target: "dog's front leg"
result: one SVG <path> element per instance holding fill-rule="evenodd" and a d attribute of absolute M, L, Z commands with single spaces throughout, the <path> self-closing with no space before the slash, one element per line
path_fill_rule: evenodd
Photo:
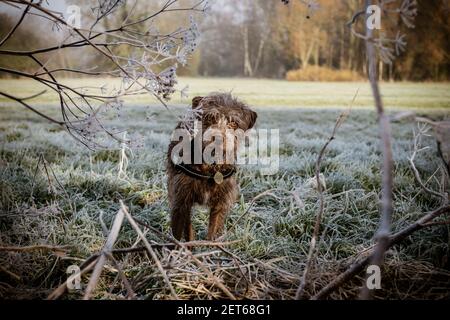
<path fill-rule="evenodd" d="M 171 211 L 171 226 L 173 235 L 177 240 L 181 240 L 184 234 L 185 241 L 190 241 L 194 240 L 194 234 L 192 226 L 191 219 L 192 203 L 188 201 L 177 201 L 173 207 Z"/>
<path fill-rule="evenodd" d="M 207 238 L 210 241 L 214 240 L 223 233 L 225 219 L 231 206 L 221 203 L 219 203 L 211 207 L 210 214 L 209 224 Z"/>

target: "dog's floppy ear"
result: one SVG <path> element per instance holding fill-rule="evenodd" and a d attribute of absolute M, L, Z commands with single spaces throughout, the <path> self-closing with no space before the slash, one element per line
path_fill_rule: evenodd
<path fill-rule="evenodd" d="M 251 110 L 250 111 L 249 122 L 248 129 L 249 129 L 253 128 L 256 122 L 257 118 L 257 113 Z"/>
<path fill-rule="evenodd" d="M 194 97 L 192 101 L 192 109 L 194 109 L 198 107 L 200 103 L 203 99 L 205 97 L 196 96 L 198 97 Z"/>

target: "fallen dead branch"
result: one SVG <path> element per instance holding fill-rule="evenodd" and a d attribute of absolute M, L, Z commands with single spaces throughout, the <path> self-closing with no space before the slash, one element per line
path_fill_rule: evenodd
<path fill-rule="evenodd" d="M 241 242 L 241 240 L 218 242 L 204 241 L 198 240 L 200 241 L 194 241 L 182 243 L 186 246 L 191 248 L 195 247 L 219 247 L 226 246 L 234 244 Z M 111 254 L 125 254 L 129 253 L 146 251 L 148 247 L 144 246 L 135 246 L 137 247 L 122 248 L 118 248 L 111 250 Z M 150 243 L 151 247 L 156 249 L 161 248 L 172 248 L 174 245 L 174 243 Z M 98 257 L 101 253 L 96 253 L 89 257 L 86 261 L 93 259 Z M 137 223 L 136 219 L 135 220 Z"/>
<path fill-rule="evenodd" d="M 371 260 L 371 255 L 376 248 L 372 248 L 366 257 L 356 261 L 348 267 L 346 271 L 342 273 L 331 282 L 320 290 L 319 292 L 312 297 L 312 300 L 317 300 L 324 299 L 335 290 L 346 283 L 355 276 L 360 273 Z M 450 212 L 450 205 L 447 205 L 429 213 L 414 223 L 391 236 L 388 240 L 387 249 L 399 243 L 412 234 L 417 231 L 430 226 L 429 223 L 436 218 Z"/>
<path fill-rule="evenodd" d="M 188 248 L 190 247 L 185 244 L 168 235 L 163 233 L 149 225 L 139 220 L 135 219 L 136 222 L 149 229 L 153 231 L 160 236 L 169 240 L 175 245 L 183 249 L 183 250 L 195 263 L 213 282 L 215 286 L 217 286 L 229 299 L 236 300 L 236 298 L 222 282 L 207 268 L 203 264 L 196 256 L 192 254 L 192 252 Z"/>
<path fill-rule="evenodd" d="M 121 210 L 125 215 L 127 219 L 137 233 L 140 237 L 152 258 L 156 264 L 156 265 L 168 287 L 170 291 L 173 298 L 178 300 L 178 297 L 168 277 L 166 272 L 161 264 L 159 259 L 148 241 L 143 233 L 140 229 L 136 222 L 133 218 L 128 212 L 127 208 L 125 206 L 120 200 Z"/>
<path fill-rule="evenodd" d="M 38 250 L 51 251 L 59 253 L 64 253 L 68 251 L 68 250 L 72 248 L 72 246 L 67 245 L 61 246 L 57 246 L 47 245 L 41 244 L 43 245 L 39 245 L 21 246 L 23 247 L 16 246 L 12 246 L 0 247 L 0 251 L 7 251 L 26 252 Z"/>
<path fill-rule="evenodd" d="M 111 254 L 113 246 L 117 239 L 124 217 L 122 210 L 119 210 L 115 218 L 107 239 L 102 251 L 98 254 L 93 255 L 87 259 L 85 261 L 81 266 L 80 276 L 94 269 L 84 295 L 83 299 L 86 300 L 90 299 L 92 293 L 96 286 L 102 271 L 108 258 L 111 259 L 116 266 L 121 277 L 128 292 L 129 297 L 134 297 L 134 294 L 129 283 L 120 267 Z M 52 292 L 47 298 L 49 300 L 55 300 L 62 296 L 67 290 L 67 284 L 69 280 L 68 279 Z"/>
<path fill-rule="evenodd" d="M 98 258 L 89 282 L 84 295 L 83 300 L 89 300 L 95 287 L 96 287 L 103 268 L 108 256 L 112 250 L 113 246 L 117 239 L 122 225 L 125 214 L 124 210 L 121 208 L 116 215 L 112 227 L 105 244 L 99 257 Z"/>
<path fill-rule="evenodd" d="M 0 271 L 7 274 L 8 275 L 18 281 L 22 280 L 20 279 L 22 278 L 18 275 L 8 270 L 2 266 L 0 264 Z"/>
<path fill-rule="evenodd" d="M 179 278 L 174 282 L 170 280 L 162 263 L 156 254 L 155 249 L 160 248 L 164 259 L 164 253 L 175 254 L 182 255 L 181 265 L 193 263 L 199 271 L 198 275 L 203 278 L 204 284 L 208 283 L 213 287 L 219 288 L 225 295 L 228 299 L 237 299 L 232 293 L 210 269 L 213 268 L 220 273 L 227 272 L 226 270 L 230 269 L 229 265 L 222 267 L 213 261 L 209 261 L 207 266 L 200 259 L 204 260 L 223 252 L 231 256 L 236 265 L 232 269 L 238 269 L 248 285 L 248 280 L 245 275 L 245 269 L 248 265 L 242 264 L 238 257 L 223 247 L 239 242 L 241 241 L 226 241 L 222 242 L 202 241 L 193 241 L 185 243 L 180 243 L 171 237 L 148 225 L 131 217 L 123 203 L 121 203 L 120 213 L 117 214 L 107 240 L 101 252 L 93 254 L 84 261 L 79 268 L 82 270 L 79 275 L 83 275 L 94 269 L 90 278 L 88 286 L 85 292 L 84 299 L 90 298 L 98 282 L 102 269 L 106 267 L 106 260 L 110 260 L 115 268 L 113 271 L 118 273 L 117 277 L 122 280 L 123 285 L 127 292 L 127 297 L 131 299 L 136 296 L 131 284 L 126 277 L 121 265 L 113 256 L 116 255 L 147 251 L 150 255 L 158 268 L 159 274 L 162 274 L 165 282 L 168 287 L 172 286 L 171 297 L 179 300 L 179 296 L 176 294 L 172 283 L 181 283 Z M 128 248 L 112 248 L 117 238 L 124 216 L 129 220 L 134 230 L 138 233 L 139 239 L 135 244 L 142 240 L 144 246 L 135 246 Z M 164 243 L 150 243 L 138 226 L 138 223 L 147 229 L 153 231 L 162 238 L 165 238 L 172 242 Z M 65 281 L 49 295 L 47 299 L 57 299 L 63 295 L 67 290 L 67 281 Z M 216 250 L 194 254 L 188 249 L 193 247 L 216 247 L 221 250 Z M 220 292 L 212 293 L 209 289 L 199 290 L 192 288 L 195 291 L 202 292 L 216 298 L 220 297 Z M 184 277 L 189 277 L 191 270 L 187 269 L 173 274 Z M 186 284 L 180 287 L 187 288 L 191 288 Z M 180 248 L 180 252 L 173 249 Z M 106 230 L 106 225 L 102 227 Z M 137 279 L 132 280 L 135 283 Z"/>
<path fill-rule="evenodd" d="M 68 283 L 69 279 L 68 279 L 64 282 L 51 293 L 48 295 L 47 300 L 55 300 L 62 296 L 67 290 L 68 288 Z M 97 260 L 96 258 L 88 264 L 87 263 L 85 267 L 81 268 L 80 275 L 81 276 L 85 274 L 91 270 L 96 264 Z"/>

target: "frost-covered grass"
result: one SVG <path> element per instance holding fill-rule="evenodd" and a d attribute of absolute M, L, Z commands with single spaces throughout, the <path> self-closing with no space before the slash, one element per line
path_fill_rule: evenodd
<path fill-rule="evenodd" d="M 40 251 L 21 253 L 0 251 L 0 296 L 7 298 L 45 297 L 66 278 L 66 267 L 81 262 L 101 249 L 104 242 L 99 214 L 109 227 L 119 207 L 119 200 L 123 200 L 133 215 L 165 233 L 170 233 L 165 170 L 165 155 L 170 133 L 182 108 L 173 108 L 169 111 L 157 106 L 147 107 L 136 101 L 126 104 L 127 115 L 110 121 L 118 128 L 144 136 L 145 147 L 130 153 L 126 179 L 118 179 L 119 150 L 89 151 L 75 143 L 67 133 L 26 111 L 3 101 L 0 122 L 0 246 L 21 246 L 37 244 L 72 245 L 72 249 L 63 255 Z M 240 196 L 228 219 L 225 240 L 241 240 L 226 247 L 239 258 L 249 282 L 249 290 L 242 289 L 242 271 L 236 268 L 215 274 L 239 297 L 256 298 L 290 298 L 294 296 L 299 276 L 304 267 L 318 205 L 318 195 L 311 180 L 318 152 L 330 133 L 340 111 L 331 107 L 348 105 L 358 84 L 343 84 L 341 88 L 328 84 L 283 83 L 285 89 L 284 98 L 277 100 L 277 93 L 282 93 L 277 81 L 210 80 L 181 79 L 190 83 L 194 95 L 220 89 L 232 89 L 232 83 L 236 83 L 235 94 L 259 105 L 258 128 L 280 128 L 280 171 L 274 176 L 261 176 L 258 172 L 244 167 L 239 170 Z M 312 286 L 308 288 L 308 293 L 314 293 L 336 276 L 355 254 L 370 246 L 379 218 L 378 207 L 380 192 L 380 155 L 375 114 L 370 109 L 354 109 L 329 148 L 322 165 L 326 184 L 323 230 L 316 264 L 312 271 Z M 449 253 L 449 226 L 436 226 L 417 233 L 402 244 L 389 251 L 381 290 L 376 293 L 378 298 L 448 298 L 450 290 Z M 393 229 L 398 230 L 439 205 L 437 200 L 423 193 L 416 183 L 408 164 L 414 124 L 396 122 L 393 126 L 395 165 L 395 206 Z M 417 106 L 421 103 L 427 108 L 420 112 L 437 119 L 449 117 L 450 110 L 435 110 L 449 105 L 447 84 L 386 84 L 384 92 L 396 107 Z M 128 255 L 122 266 L 139 298 L 168 298 L 168 291 L 150 259 L 141 253 Z M 125 290 L 120 282 L 115 283 L 116 271 L 110 266 L 103 273 L 95 298 L 114 299 L 123 297 Z M 423 144 L 432 147 L 417 158 L 417 167 L 424 178 L 431 177 L 439 167 L 433 137 L 427 137 Z M 176 281 L 176 270 L 171 270 L 178 294 L 184 298 L 206 298 L 203 287 L 221 297 L 220 290 L 207 283 L 202 287 L 192 279 L 197 292 Z M 129 247 L 138 239 L 129 224 L 124 224 L 116 247 Z M 206 235 L 207 211 L 200 209 L 194 215 L 194 225 L 200 238 Z M 331 295 L 336 299 L 353 298 L 361 281 L 356 280 Z M 222 251 L 214 255 L 214 263 L 233 266 L 236 261 Z M 367 93 L 365 87 L 355 105 L 366 105 Z M 49 100 L 44 110 L 57 114 L 53 101 Z M 432 178 L 426 184 L 436 189 L 440 181 Z M 281 108 L 293 105 L 295 100 L 300 106 L 321 108 Z M 249 209 L 253 198 L 270 189 L 275 189 L 258 198 Z M 162 240 L 149 231 L 148 238 L 158 242 Z M 72 293 L 68 298 L 79 298 L 80 294 Z M 16 89 L 12 82 L 7 84 L 12 91 Z M 162 261 L 167 252 L 159 251 Z"/>

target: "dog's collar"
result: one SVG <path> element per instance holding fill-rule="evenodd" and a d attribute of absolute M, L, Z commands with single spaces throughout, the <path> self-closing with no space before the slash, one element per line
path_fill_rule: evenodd
<path fill-rule="evenodd" d="M 233 167 L 233 168 L 229 170 L 224 173 L 218 171 L 214 174 L 210 175 L 204 174 L 191 168 L 186 167 L 186 165 L 181 163 L 182 164 L 175 164 L 175 168 L 181 171 L 187 175 L 194 178 L 199 179 L 204 179 L 212 181 L 214 181 L 218 184 L 221 184 L 225 179 L 229 178 L 235 174 L 237 169 Z"/>

